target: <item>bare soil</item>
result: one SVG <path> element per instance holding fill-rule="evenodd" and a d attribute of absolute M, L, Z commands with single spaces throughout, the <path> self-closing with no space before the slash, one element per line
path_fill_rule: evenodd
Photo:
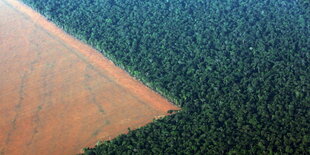
<path fill-rule="evenodd" d="M 169 109 L 179 109 L 161 96 L 131 77 L 95 50 L 64 32 L 42 16 L 23 4 L 15 0 L 0 0 L 0 155 L 5 154 L 15 155 L 40 154 L 75 154 L 80 152 L 81 148 L 94 146 L 97 141 L 111 139 L 120 134 L 126 133 L 128 128 L 134 129 L 143 126 L 159 116 L 166 115 Z"/>

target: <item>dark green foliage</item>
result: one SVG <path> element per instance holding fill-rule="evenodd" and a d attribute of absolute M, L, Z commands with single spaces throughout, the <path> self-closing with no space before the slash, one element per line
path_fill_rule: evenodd
<path fill-rule="evenodd" d="M 104 154 L 173 154 L 177 152 L 181 154 L 275 154 L 309 154 L 310 138 L 310 104 L 310 21 L 309 2 L 304 0 L 143 0 L 22 0 L 27 4 L 31 6 L 71 34 L 96 48 L 110 59 L 149 86 L 183 108 L 184 109 L 176 114 L 154 122 L 138 130 L 135 130 L 87 151 L 87 153 Z"/>

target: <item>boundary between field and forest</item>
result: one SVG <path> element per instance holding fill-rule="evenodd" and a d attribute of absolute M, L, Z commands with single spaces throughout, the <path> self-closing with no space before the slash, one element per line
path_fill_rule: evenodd
<path fill-rule="evenodd" d="M 110 60 L 104 56 L 104 55 L 88 45 L 77 39 L 74 36 L 70 35 L 61 29 L 56 25 L 34 10 L 30 7 L 26 5 L 19 1 L 13 0 L 3 0 L 14 8 L 23 13 L 32 19 L 35 23 L 39 25 L 43 28 L 50 33 L 54 35 L 78 51 L 84 56 L 92 60 L 90 64 L 98 66 L 101 68 L 114 78 L 114 80 L 127 89 L 136 91 L 137 94 L 146 94 L 142 92 L 150 92 L 156 93 L 149 96 L 138 96 L 143 98 L 148 101 L 156 99 L 157 101 L 155 105 L 154 102 L 148 102 L 153 108 L 158 109 L 167 108 L 171 106 L 167 104 L 159 104 L 162 103 L 168 103 L 178 108 L 176 109 L 179 110 L 181 108 L 169 101 L 163 96 L 149 87 L 145 85 L 138 79 L 137 79 L 124 70 L 117 66 Z M 139 89 L 133 89 L 136 80 L 139 84 Z M 155 94 L 161 96 L 161 98 L 156 98 Z M 146 93 L 149 94 L 151 93 Z"/>

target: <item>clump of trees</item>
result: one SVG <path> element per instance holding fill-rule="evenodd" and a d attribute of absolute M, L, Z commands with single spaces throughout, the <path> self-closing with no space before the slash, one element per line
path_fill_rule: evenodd
<path fill-rule="evenodd" d="M 176 104 L 182 106 L 183 110 L 174 115 L 166 117 L 137 130 L 131 131 L 126 135 L 122 135 L 110 141 L 106 141 L 94 148 L 87 148 L 85 154 L 173 154 L 177 152 L 185 154 L 298 154 L 309 154 L 310 134 L 310 111 L 310 79 L 310 21 L 309 2 L 300 0 L 284 1 L 256 0 L 151 0 L 146 1 L 136 0 L 89 0 L 85 1 L 69 0 L 22 0 L 35 9 L 69 33 L 97 49 L 119 66 Z"/>

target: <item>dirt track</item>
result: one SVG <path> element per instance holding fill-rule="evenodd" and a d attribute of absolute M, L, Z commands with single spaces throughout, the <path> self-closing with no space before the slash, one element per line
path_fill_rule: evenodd
<path fill-rule="evenodd" d="M 15 0 L 0 0 L 0 154 L 74 154 L 79 152 L 83 147 L 92 146 L 99 140 L 107 140 L 127 131 L 128 127 L 133 129 L 144 125 L 152 121 L 156 116 L 165 115 L 169 109 L 179 109 L 166 100 L 131 77 L 93 49 L 68 35 L 34 11 Z"/>

